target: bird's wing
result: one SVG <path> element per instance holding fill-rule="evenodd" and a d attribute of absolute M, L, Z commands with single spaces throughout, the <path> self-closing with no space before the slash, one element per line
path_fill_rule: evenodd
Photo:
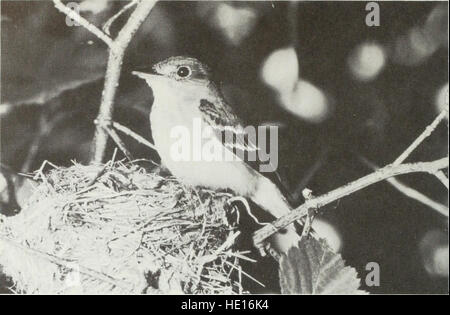
<path fill-rule="evenodd" d="M 259 166 L 261 162 L 258 160 L 259 156 L 257 151 L 261 149 L 256 144 L 256 139 L 252 139 L 248 136 L 247 131 L 243 126 L 241 119 L 237 116 L 231 106 L 225 102 L 222 96 L 214 97 L 214 99 L 218 101 L 213 102 L 203 99 L 200 102 L 200 110 L 204 121 L 216 131 L 215 134 L 225 147 L 232 152 L 240 157 L 245 156 L 241 153 L 251 152 L 256 153 L 256 161 L 249 161 L 248 159 L 244 159 L 245 163 L 257 172 L 260 173 Z M 270 178 L 279 188 L 286 197 L 291 195 L 277 170 L 271 173 L 264 173 L 264 176 Z M 224 136 L 225 131 L 233 133 L 233 137 L 229 137 Z M 268 163 L 266 161 L 262 163 Z"/>
<path fill-rule="evenodd" d="M 228 104 L 223 101 L 218 97 L 214 103 L 205 99 L 201 99 L 199 108 L 203 115 L 203 120 L 214 129 L 216 135 L 226 148 L 235 153 L 240 150 L 251 152 L 259 150 L 255 142 L 250 136 L 243 126 L 241 121 Z M 233 137 L 224 135 L 227 133 Z"/>

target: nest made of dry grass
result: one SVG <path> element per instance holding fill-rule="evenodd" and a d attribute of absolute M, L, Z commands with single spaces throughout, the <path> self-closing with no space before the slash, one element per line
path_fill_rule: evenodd
<path fill-rule="evenodd" d="M 199 189 L 195 190 L 186 187 L 173 178 L 165 177 L 133 164 L 111 162 L 103 166 L 85 166 L 77 164 L 67 168 L 55 167 L 45 175 L 40 171 L 36 174 L 40 182 L 36 187 L 27 204 L 18 215 L 11 217 L 0 217 L 0 264 L 4 271 L 14 282 L 14 290 L 25 293 L 54 294 L 81 293 L 86 294 L 172 293 L 221 294 L 242 293 L 239 260 L 246 257 L 232 248 L 238 232 L 228 222 L 226 213 L 228 194 Z M 100 169 L 102 174 L 93 181 Z"/>

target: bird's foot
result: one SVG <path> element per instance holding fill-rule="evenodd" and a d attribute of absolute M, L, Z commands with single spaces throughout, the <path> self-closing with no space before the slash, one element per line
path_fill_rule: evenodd
<path fill-rule="evenodd" d="M 227 200 L 228 204 L 231 204 L 236 201 L 240 201 L 244 206 L 249 216 L 259 225 L 266 225 L 270 223 L 268 223 L 260 222 L 251 211 L 250 205 L 247 200 L 247 199 L 241 196 L 235 196 L 233 197 L 232 197 Z"/>

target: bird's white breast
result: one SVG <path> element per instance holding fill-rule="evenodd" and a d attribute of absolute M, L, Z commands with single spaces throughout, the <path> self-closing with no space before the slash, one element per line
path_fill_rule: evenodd
<path fill-rule="evenodd" d="M 179 139 L 171 137 L 171 129 L 181 126 L 189 131 L 191 138 L 194 134 L 193 128 L 195 119 L 198 120 L 202 118 L 202 114 L 199 109 L 200 99 L 211 96 L 207 87 L 199 86 L 193 86 L 191 89 L 184 86 L 177 86 L 176 83 L 172 85 L 168 84 L 152 87 L 154 96 L 154 101 L 150 115 L 150 120 L 153 139 L 157 150 L 161 158 L 162 164 L 169 169 L 172 174 L 187 184 L 194 186 L 203 186 L 213 188 L 229 188 L 242 195 L 247 195 L 253 188 L 253 180 L 254 176 L 248 166 L 242 162 L 196 160 L 181 161 L 172 156 L 172 152 L 171 148 Z M 220 141 L 216 141 L 215 145 L 223 147 Z"/>

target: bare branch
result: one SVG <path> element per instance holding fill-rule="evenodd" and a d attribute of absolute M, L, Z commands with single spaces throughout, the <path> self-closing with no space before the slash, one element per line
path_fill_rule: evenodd
<path fill-rule="evenodd" d="M 444 205 L 437 202 L 431 199 L 425 195 L 418 191 L 406 185 L 400 181 L 395 178 L 389 178 L 385 180 L 387 181 L 394 187 L 405 195 L 410 198 L 418 201 L 428 206 L 436 211 L 441 214 L 447 217 L 449 216 L 449 208 Z"/>
<path fill-rule="evenodd" d="M 82 26 L 97 37 L 103 41 L 112 49 L 114 46 L 113 40 L 106 34 L 94 25 L 80 15 L 75 11 L 71 9 L 65 5 L 59 0 L 53 0 L 54 5 L 58 10 L 66 15 Z"/>
<path fill-rule="evenodd" d="M 390 183 L 392 186 L 405 195 L 410 198 L 420 202 L 441 214 L 447 217 L 449 216 L 449 208 L 446 206 L 431 199 L 417 190 L 410 187 L 405 184 L 399 180 L 395 178 L 389 178 L 385 180 Z M 363 157 L 361 157 L 362 162 L 367 165 L 373 170 L 379 169 L 379 166 L 375 165 L 374 163 Z M 441 170 L 437 172 L 442 172 Z"/>
<path fill-rule="evenodd" d="M 446 176 L 443 171 L 440 170 L 440 171 L 435 172 L 434 174 L 443 184 L 448 190 L 449 188 L 449 180 Z"/>
<path fill-rule="evenodd" d="M 132 161 L 133 159 L 130 152 L 127 150 L 125 145 L 118 135 L 117 134 L 114 129 L 109 128 L 105 130 L 109 133 L 108 134 L 113 140 L 125 156 L 129 161 Z"/>
<path fill-rule="evenodd" d="M 156 150 L 155 146 L 150 142 L 145 139 L 145 138 L 134 132 L 128 128 L 116 122 L 114 122 L 112 123 L 114 128 L 133 138 L 138 142 L 144 145 L 153 149 L 154 150 Z"/>
<path fill-rule="evenodd" d="M 132 7 L 137 4 L 138 0 L 133 0 L 127 4 L 119 10 L 119 12 L 114 15 L 104 24 L 102 28 L 105 33 L 109 35 L 110 35 L 110 29 L 113 23 L 124 13 Z"/>
<path fill-rule="evenodd" d="M 139 27 L 148 15 L 156 3 L 156 1 L 145 0 L 139 2 L 127 22 L 121 30 L 114 42 L 114 49 L 110 49 L 101 104 L 97 118 L 98 123 L 93 143 L 93 161 L 99 163 L 103 160 L 108 138 L 108 133 L 104 126 L 111 121 L 114 107 L 114 101 L 119 80 L 124 53 L 129 43 Z"/>
<path fill-rule="evenodd" d="M 446 107 L 435 119 L 422 133 L 422 134 L 418 136 L 408 148 L 393 162 L 393 165 L 398 165 L 408 158 L 409 155 L 428 137 L 429 137 L 436 128 L 441 121 L 445 118 L 449 111 L 449 107 L 447 105 Z"/>
<path fill-rule="evenodd" d="M 253 239 L 255 245 L 259 248 L 265 239 L 281 229 L 295 221 L 300 219 L 307 215 L 309 209 L 317 209 L 353 193 L 373 184 L 394 176 L 411 173 L 419 172 L 434 173 L 440 170 L 448 167 L 449 163 L 448 157 L 430 162 L 422 162 L 396 165 L 392 164 L 378 170 L 372 173 L 318 197 L 306 201 L 304 204 L 293 210 L 288 214 L 278 219 L 271 224 L 264 227 L 255 232 Z"/>

